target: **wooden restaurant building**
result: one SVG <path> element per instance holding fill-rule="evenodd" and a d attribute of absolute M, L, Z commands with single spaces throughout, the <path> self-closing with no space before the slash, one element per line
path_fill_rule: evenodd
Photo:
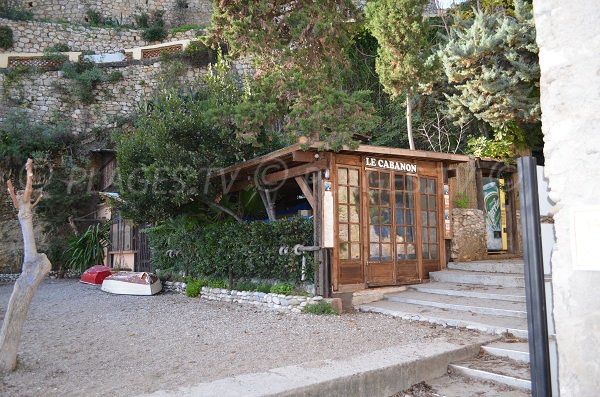
<path fill-rule="evenodd" d="M 224 193 L 232 193 L 251 187 L 257 187 L 270 218 L 300 214 L 309 214 L 314 216 L 316 256 L 315 283 L 317 293 L 326 296 L 373 287 L 420 283 L 428 279 L 429 272 L 444 269 L 449 259 L 452 235 L 452 199 L 461 183 L 456 183 L 457 168 L 478 164 L 478 160 L 462 155 L 365 145 L 360 145 L 355 149 L 346 148 L 336 152 L 329 150 L 323 142 L 305 146 L 297 144 L 213 173 L 213 178 L 220 178 Z M 494 175 L 494 167 L 483 168 L 475 166 L 476 172 L 470 183 L 475 184 L 483 178 L 494 178 L 511 181 L 504 166 L 501 175 Z M 473 200 L 473 206 L 483 203 L 481 187 L 475 186 L 476 196 Z M 509 217 L 504 204 L 514 201 L 512 197 L 501 202 L 505 220 Z M 509 248 L 506 244 L 500 252 L 508 252 Z M 514 215 L 510 215 L 512 224 L 516 224 Z M 503 222 L 505 233 L 507 222 Z M 510 248 L 514 251 L 515 243 Z"/>

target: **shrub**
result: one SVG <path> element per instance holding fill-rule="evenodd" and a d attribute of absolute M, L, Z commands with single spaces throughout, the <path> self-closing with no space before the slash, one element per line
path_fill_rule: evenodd
<path fill-rule="evenodd" d="M 292 285 L 288 283 L 276 283 L 278 284 L 274 284 L 270 289 L 270 292 L 276 294 L 281 294 L 288 295 L 292 294 L 292 293 L 294 289 L 293 285 Z"/>
<path fill-rule="evenodd" d="M 65 78 L 74 80 L 75 84 L 68 87 L 68 90 L 82 102 L 85 104 L 90 104 L 95 102 L 94 90 L 100 83 L 107 82 L 113 83 L 122 79 L 123 77 L 122 73 L 117 71 L 108 74 L 96 65 L 90 62 L 79 62 L 77 63 L 65 63 L 61 69 Z"/>
<path fill-rule="evenodd" d="M 5 49 L 11 48 L 13 45 L 13 33 L 11 28 L 7 26 L 0 26 L 0 48 Z"/>
<path fill-rule="evenodd" d="M 212 279 L 214 280 L 210 280 L 207 285 L 210 288 L 218 288 L 223 289 L 227 288 L 227 284 L 224 280 L 220 279 Z"/>
<path fill-rule="evenodd" d="M 164 14 L 164 11 L 159 10 L 154 12 L 152 19 L 145 29 L 142 35 L 143 39 L 150 42 L 155 41 L 161 41 L 167 37 L 168 33 L 164 26 L 164 22 L 163 18 Z"/>
<path fill-rule="evenodd" d="M 3 1 L 0 5 L 0 18 L 4 18 L 12 20 L 18 21 L 33 20 L 33 15 L 30 11 L 26 10 L 21 7 L 16 7 L 12 5 L 7 1 Z"/>
<path fill-rule="evenodd" d="M 203 25 L 190 24 L 187 24 L 179 26 L 172 28 L 171 28 L 170 32 L 174 34 L 175 33 L 186 32 L 192 30 L 199 30 L 204 29 L 205 26 Z"/>
<path fill-rule="evenodd" d="M 104 248 L 108 246 L 109 242 L 110 222 L 106 222 L 89 226 L 87 230 L 80 236 L 74 237 L 69 243 L 69 247 L 65 253 L 67 260 L 67 266 L 72 269 L 83 271 L 91 266 L 103 263 L 104 255 Z"/>
<path fill-rule="evenodd" d="M 217 55 L 200 40 L 192 40 L 189 44 L 184 51 L 183 55 L 192 65 L 197 66 L 205 66 L 215 61 Z"/>
<path fill-rule="evenodd" d="M 104 24 L 104 19 L 100 12 L 90 9 L 86 10 L 86 15 L 88 23 L 92 26 L 100 26 Z"/>
<path fill-rule="evenodd" d="M 66 44 L 62 43 L 57 43 L 46 48 L 45 53 L 67 52 L 71 51 L 70 50 L 70 47 Z"/>
<path fill-rule="evenodd" d="M 463 192 L 460 192 L 455 195 L 454 202 L 455 207 L 465 209 L 470 207 L 470 201 L 467 195 Z"/>
<path fill-rule="evenodd" d="M 149 25 L 150 19 L 148 14 L 146 13 L 140 13 L 142 14 L 134 15 L 134 17 L 135 23 L 138 28 L 144 29 L 149 27 Z"/>
<path fill-rule="evenodd" d="M 188 278 L 186 285 L 186 295 L 189 297 L 197 297 L 200 293 L 202 286 L 206 286 L 207 282 L 205 280 Z"/>
<path fill-rule="evenodd" d="M 313 314 L 318 315 L 336 315 L 338 314 L 330 303 L 323 301 L 321 301 L 315 304 L 307 305 L 304 310 L 305 313 Z"/>

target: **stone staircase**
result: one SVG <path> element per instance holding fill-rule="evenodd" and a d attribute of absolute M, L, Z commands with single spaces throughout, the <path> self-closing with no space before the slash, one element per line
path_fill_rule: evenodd
<path fill-rule="evenodd" d="M 448 365 L 451 377 L 470 377 L 471 381 L 483 384 L 490 381 L 512 390 L 518 395 L 528 395 L 531 388 L 527 339 L 527 317 L 525 297 L 523 261 L 519 260 L 493 260 L 463 263 L 450 263 L 446 270 L 430 273 L 430 283 L 409 286 L 406 291 L 384 294 L 384 298 L 380 301 L 359 305 L 357 309 L 364 312 L 375 312 L 415 321 L 423 321 L 444 326 L 463 327 L 497 335 L 504 335 L 503 342 L 495 342 L 482 348 L 481 352 L 477 357 Z M 452 382 L 449 378 L 437 387 L 452 389 Z"/>

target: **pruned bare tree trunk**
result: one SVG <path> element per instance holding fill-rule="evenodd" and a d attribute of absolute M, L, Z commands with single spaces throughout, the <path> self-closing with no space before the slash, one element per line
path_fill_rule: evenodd
<path fill-rule="evenodd" d="M 409 146 L 410 150 L 415 150 L 412 128 L 412 101 L 411 96 L 413 91 L 409 89 L 406 94 L 406 111 L 407 133 L 409 142 Z"/>
<path fill-rule="evenodd" d="M 21 274 L 14 286 L 0 333 L 0 371 L 13 371 L 17 364 L 17 352 L 23 328 L 31 301 L 39 285 L 44 279 L 51 269 L 51 264 L 45 254 L 37 252 L 33 224 L 33 210 L 42 197 L 41 193 L 34 203 L 30 203 L 33 189 L 33 167 L 32 160 L 28 159 L 26 166 L 27 177 L 25 190 L 16 193 L 10 180 L 7 184 L 9 193 L 13 203 L 18 212 L 18 217 L 23 237 L 24 249 L 24 256 Z"/>

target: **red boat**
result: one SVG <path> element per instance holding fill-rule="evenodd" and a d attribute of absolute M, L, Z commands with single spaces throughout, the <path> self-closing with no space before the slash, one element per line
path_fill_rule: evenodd
<path fill-rule="evenodd" d="M 86 270 L 81 276 L 80 282 L 90 284 L 97 285 L 101 285 L 106 278 L 112 274 L 111 269 L 105 266 L 101 265 L 96 265 Z"/>

